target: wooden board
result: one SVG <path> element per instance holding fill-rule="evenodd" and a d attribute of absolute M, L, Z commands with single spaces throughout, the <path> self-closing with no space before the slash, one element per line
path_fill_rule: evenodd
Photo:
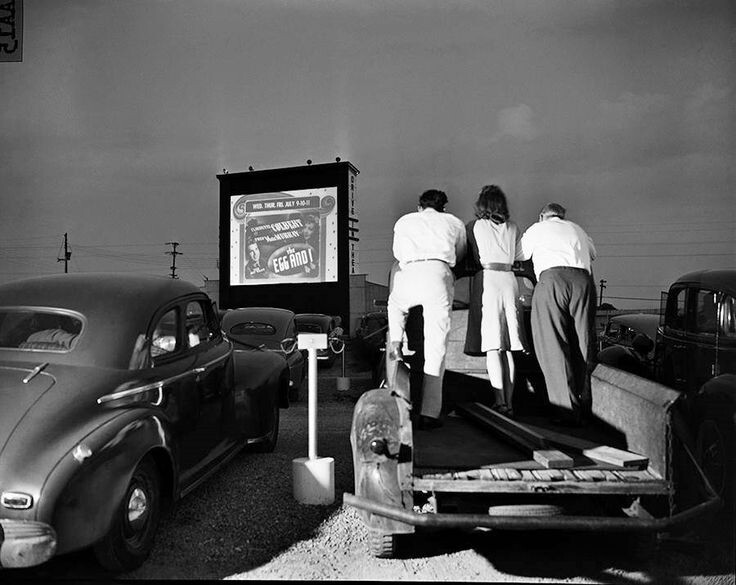
<path fill-rule="evenodd" d="M 482 424 L 487 428 L 530 454 L 535 461 L 547 468 L 568 468 L 573 466 L 573 459 L 561 451 L 554 449 L 542 435 L 527 428 L 523 425 L 497 412 L 482 404 L 476 403 L 463 403 L 456 406 L 457 412 L 473 420 Z"/>
<path fill-rule="evenodd" d="M 543 437 L 551 444 L 569 449 L 593 460 L 622 467 L 632 467 L 638 469 L 646 468 L 649 461 L 647 457 L 634 453 L 565 434 L 532 425 L 526 425 L 533 432 Z"/>
<path fill-rule="evenodd" d="M 591 459 L 624 467 L 645 468 L 648 464 L 648 458 L 640 455 L 614 448 L 609 446 L 602 445 L 592 448 L 582 450 L 583 455 Z"/>
<path fill-rule="evenodd" d="M 532 455 L 535 460 L 546 468 L 551 469 L 572 468 L 574 464 L 573 458 L 557 450 L 551 449 L 545 449 L 543 450 L 535 450 Z"/>

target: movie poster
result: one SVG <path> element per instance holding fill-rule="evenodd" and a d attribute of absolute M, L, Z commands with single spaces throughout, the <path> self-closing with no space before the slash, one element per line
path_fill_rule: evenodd
<path fill-rule="evenodd" d="M 230 244 L 230 285 L 245 285 L 337 282 L 337 187 L 230 196 L 230 221 L 231 225 Z"/>

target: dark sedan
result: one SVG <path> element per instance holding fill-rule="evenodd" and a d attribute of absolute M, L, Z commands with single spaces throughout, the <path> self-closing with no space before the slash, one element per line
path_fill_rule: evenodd
<path fill-rule="evenodd" d="M 54 555 L 91 547 L 102 566 L 114 571 L 128 571 L 142 564 L 150 553 L 161 514 L 249 444 L 267 452 L 274 449 L 278 436 L 279 408 L 288 405 L 288 372 L 282 359 L 267 352 L 234 352 L 231 343 L 224 338 L 211 300 L 193 284 L 164 277 L 105 274 L 63 274 L 0 285 L 0 548 L 0 563 L 4 568 L 38 565 Z"/>
<path fill-rule="evenodd" d="M 222 327 L 226 335 L 234 344 L 236 350 L 249 350 L 260 348 L 279 355 L 286 361 L 290 375 L 289 388 L 289 394 L 292 400 L 298 400 L 299 391 L 306 376 L 306 364 L 304 352 L 296 351 L 297 332 L 294 312 L 287 309 L 270 307 L 250 307 L 246 308 L 231 309 L 225 312 L 222 321 Z"/>
<path fill-rule="evenodd" d="M 307 333 L 326 334 L 328 338 L 328 347 L 326 348 L 317 350 L 317 356 L 318 364 L 322 366 L 329 367 L 334 363 L 337 354 L 335 350 L 341 347 L 341 343 L 335 343 L 334 340 L 341 335 L 343 330 L 340 326 L 340 318 L 319 313 L 300 313 L 295 316 L 296 328 L 299 333 Z"/>

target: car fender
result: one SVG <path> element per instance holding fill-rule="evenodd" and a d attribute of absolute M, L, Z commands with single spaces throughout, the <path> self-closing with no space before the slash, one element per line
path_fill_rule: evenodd
<path fill-rule="evenodd" d="M 234 350 L 233 357 L 234 390 L 233 394 L 236 426 L 250 438 L 262 436 L 271 426 L 270 418 L 275 400 L 282 408 L 288 407 L 288 392 L 289 370 L 286 360 L 281 356 L 273 352 L 254 350 Z"/>
<path fill-rule="evenodd" d="M 711 379 L 704 383 L 698 392 L 698 396 L 702 399 L 706 399 L 717 398 L 721 400 L 726 404 L 736 405 L 736 374 L 722 374 Z"/>
<path fill-rule="evenodd" d="M 163 492 L 167 501 L 172 502 L 178 495 L 176 475 L 177 471 L 172 454 L 173 443 L 165 422 L 157 415 L 137 410 L 123 413 L 88 435 L 66 454 L 52 472 L 43 489 L 39 517 L 51 518 L 51 523 L 57 533 L 58 543 L 57 554 L 87 547 L 101 538 L 109 529 L 114 513 L 120 504 L 131 477 L 140 460 L 149 453 L 154 457 L 161 473 Z"/>
<path fill-rule="evenodd" d="M 720 421 L 725 424 L 731 429 L 736 429 L 736 374 L 723 374 L 709 380 L 703 384 L 694 397 L 693 424 L 696 425 L 701 421 L 708 418 Z"/>
<path fill-rule="evenodd" d="M 401 436 L 401 426 L 399 409 L 395 398 L 390 390 L 382 388 L 365 392 L 357 402 L 354 411 L 350 437 L 353 455 L 355 490 L 357 496 L 385 504 L 397 506 L 410 510 L 414 509 L 411 490 L 402 490 L 400 475 L 406 463 L 411 463 L 411 446 L 403 444 Z M 365 524 L 371 528 L 387 533 L 404 533 L 413 532 L 412 526 L 384 517 L 361 511 Z"/>

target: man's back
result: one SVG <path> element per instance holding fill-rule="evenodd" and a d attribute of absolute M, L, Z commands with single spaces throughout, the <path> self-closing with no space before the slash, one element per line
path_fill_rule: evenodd
<path fill-rule="evenodd" d="M 430 208 L 404 215 L 396 222 L 394 229 L 393 254 L 400 263 L 422 259 L 438 259 L 447 262 L 450 266 L 454 266 L 457 260 L 457 256 L 463 253 L 465 246 L 465 227 L 463 222 L 453 215 L 445 212 L 439 212 Z"/>
<path fill-rule="evenodd" d="M 528 228 L 522 237 L 521 243 L 525 259 L 533 259 L 535 270 L 538 278 L 544 269 L 561 266 L 583 268 L 591 272 L 591 262 L 597 255 L 592 241 L 583 229 L 573 222 L 554 217 L 536 223 Z"/>

